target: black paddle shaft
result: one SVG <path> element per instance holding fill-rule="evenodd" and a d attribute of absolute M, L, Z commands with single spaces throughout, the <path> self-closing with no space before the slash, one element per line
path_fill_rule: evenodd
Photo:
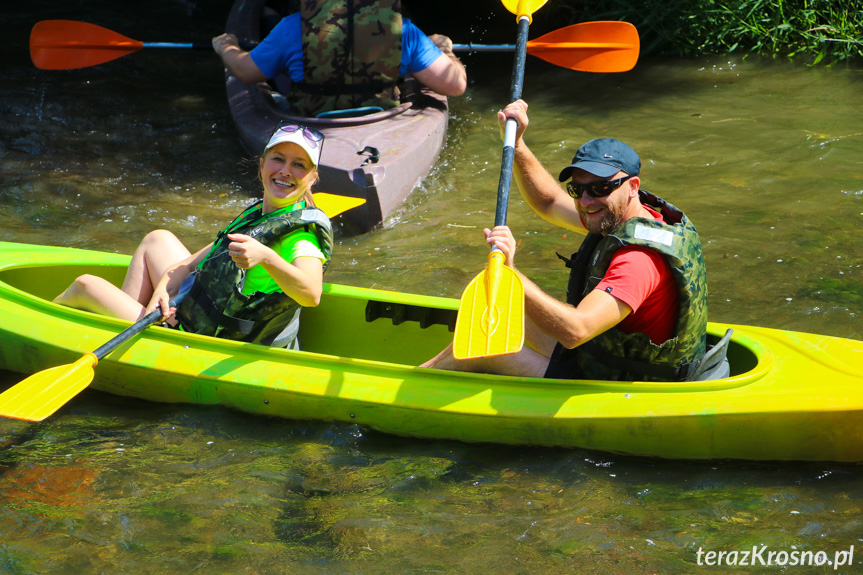
<path fill-rule="evenodd" d="M 508 203 L 511 184 L 514 159 L 514 143 L 505 142 L 502 155 L 495 219 L 495 226 L 506 225 Z M 521 98 L 526 57 L 529 20 L 528 16 L 520 16 L 518 23 L 518 36 L 516 45 L 511 84 L 509 104 Z"/>
<path fill-rule="evenodd" d="M 158 321 L 162 316 L 162 312 L 159 307 L 143 317 L 119 334 L 98 348 L 93 353 L 99 361 L 122 344 Z M 169 301 L 169 307 L 176 307 L 186 294 L 184 293 Z"/>

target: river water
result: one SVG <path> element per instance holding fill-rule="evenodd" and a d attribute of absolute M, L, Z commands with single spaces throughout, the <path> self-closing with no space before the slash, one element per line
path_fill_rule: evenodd
<path fill-rule="evenodd" d="M 377 573 L 385 572 L 624 573 L 764 572 L 859 573 L 863 552 L 863 473 L 858 465 L 822 463 L 672 462 L 575 450 L 521 448 L 393 438 L 351 425 L 261 419 L 219 408 L 149 404 L 87 391 L 42 424 L 0 420 L 0 571 L 12 573 Z M 529 57 L 524 96 L 532 108 L 527 141 L 553 173 L 568 163 L 576 147 L 591 137 L 610 136 L 625 140 L 641 153 L 643 186 L 686 210 L 706 244 L 712 321 L 751 324 L 862 339 L 863 109 L 859 106 L 863 72 L 858 68 L 815 69 L 759 59 L 643 60 L 630 74 L 592 75 L 562 70 Z M 94 22 L 143 41 L 205 41 L 222 27 L 230 3 L 159 0 L 137 9 L 103 2 L 29 3 L 26 12 L 3 6 L 0 13 L 19 35 L 6 38 L 0 85 L 0 240 L 130 252 L 147 230 L 171 228 L 192 247 L 199 247 L 258 194 L 252 165 L 240 146 L 227 109 L 219 64 L 212 53 L 144 51 L 96 68 L 53 72 L 35 70 L 28 61 L 25 32 L 39 19 L 64 18 Z M 506 102 L 511 65 L 507 55 L 466 56 L 472 83 L 466 96 L 452 100 L 448 141 L 438 165 L 398 212 L 373 233 L 339 239 L 328 282 L 455 297 L 486 262 L 481 230 L 493 222 L 501 146 L 494 113 Z M 562 297 L 564 272 L 553 252 L 574 252 L 578 239 L 540 221 L 513 190 L 508 221 L 521 242 L 518 266 L 551 293 Z M 707 551 L 803 551 L 824 552 L 830 559 L 855 545 L 854 565 L 838 567 L 726 567 L 698 566 Z M 0 387 L 17 382 L 21 376 L 0 371 Z"/>

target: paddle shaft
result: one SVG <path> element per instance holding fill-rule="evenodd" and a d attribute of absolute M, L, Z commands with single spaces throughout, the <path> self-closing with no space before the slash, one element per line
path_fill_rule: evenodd
<path fill-rule="evenodd" d="M 495 245 L 489 255 L 487 268 L 470 283 L 461 298 L 453 342 L 452 353 L 454 359 L 471 359 L 516 353 L 522 349 L 524 340 L 524 287 L 519 275 L 511 268 L 505 265 L 504 253 Z M 539 0 L 539 5 L 533 7 L 530 0 L 518 0 L 517 11 L 518 35 L 513 66 L 509 104 L 521 98 L 527 47 L 528 29 L 532 12 L 547 1 Z M 495 227 L 506 224 L 507 210 L 512 175 L 517 124 L 515 119 L 507 118 L 504 128 L 504 142 L 497 198 L 495 221 Z M 504 5 L 513 12 L 513 7 L 504 0 Z"/>
<path fill-rule="evenodd" d="M 451 49 L 454 51 L 485 52 L 510 52 L 515 50 L 515 45 L 511 44 L 477 44 L 470 43 L 466 44 L 454 44 Z"/>
<path fill-rule="evenodd" d="M 184 49 L 207 50 L 212 51 L 213 49 L 212 43 L 188 43 L 166 42 L 141 42 L 141 48 L 166 49 Z M 240 42 L 239 47 L 244 50 L 249 51 L 257 46 L 259 42 Z"/>
<path fill-rule="evenodd" d="M 161 308 L 157 308 L 152 311 L 127 328 L 122 332 L 95 350 L 93 354 L 99 361 L 122 344 L 138 334 L 159 320 L 162 316 Z M 180 287 L 176 296 L 169 301 L 169 307 L 177 307 L 185 298 L 191 290 L 194 284 L 195 274 L 191 274 L 185 278 Z"/>
<path fill-rule="evenodd" d="M 528 43 L 527 49 L 528 53 L 534 49 L 555 49 L 560 51 L 577 50 L 582 49 L 586 50 L 607 49 L 619 49 L 632 48 L 631 44 L 620 42 L 609 42 L 605 43 L 589 42 L 559 42 L 541 43 L 537 41 L 534 43 Z M 512 44 L 480 44 L 468 43 L 466 44 L 454 44 L 451 49 L 456 52 L 511 52 L 516 50 L 517 46 Z"/>
<path fill-rule="evenodd" d="M 161 308 L 157 308 L 143 317 L 116 336 L 98 348 L 93 353 L 99 361 L 122 344 L 138 334 L 159 320 L 162 316 Z M 176 307 L 186 294 L 184 293 L 169 301 L 170 307 Z"/>
<path fill-rule="evenodd" d="M 167 49 L 187 49 L 208 50 L 212 50 L 213 48 L 211 43 L 188 43 L 166 42 L 142 42 L 142 48 Z"/>
<path fill-rule="evenodd" d="M 506 225 L 508 203 L 511 184 L 514 159 L 514 150 L 517 126 L 515 118 L 507 118 L 505 126 L 504 139 L 495 218 L 495 226 Z M 510 96 L 510 104 L 521 97 L 523 84 L 529 23 L 529 16 L 520 16 L 518 23 L 518 35 L 515 50 L 515 56 L 513 66 Z"/>

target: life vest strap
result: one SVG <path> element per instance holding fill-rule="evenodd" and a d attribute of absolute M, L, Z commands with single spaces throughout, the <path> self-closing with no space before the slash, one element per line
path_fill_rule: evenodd
<path fill-rule="evenodd" d="M 710 371 L 726 359 L 730 340 L 733 330 L 729 328 L 725 334 L 715 345 L 709 346 L 705 354 L 694 361 L 677 366 L 657 365 L 642 361 L 630 359 L 612 354 L 603 349 L 590 340 L 582 345 L 588 350 L 592 357 L 608 367 L 624 370 L 633 374 L 653 377 L 667 381 L 692 381 L 701 380 L 706 372 Z"/>
<path fill-rule="evenodd" d="M 224 328 L 230 329 L 245 335 L 252 333 L 256 324 L 256 321 L 242 319 L 222 313 L 216 304 L 204 291 L 197 283 L 192 288 L 188 297 L 192 298 L 204 311 L 208 318 L 214 323 Z"/>
<path fill-rule="evenodd" d="M 608 352 L 591 340 L 581 345 L 589 353 L 592 359 L 598 361 L 607 367 L 628 372 L 637 376 L 645 376 L 664 381 L 682 381 L 686 379 L 691 365 L 696 362 L 689 363 L 678 366 L 674 366 L 653 364 L 643 361 L 626 358 Z"/>

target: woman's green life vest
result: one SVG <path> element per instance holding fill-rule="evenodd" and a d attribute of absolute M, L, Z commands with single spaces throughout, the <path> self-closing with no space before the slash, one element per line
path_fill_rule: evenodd
<path fill-rule="evenodd" d="M 304 0 L 301 5 L 301 27 L 303 42 L 304 81 L 293 84 L 287 96 L 294 114 L 309 117 L 327 111 L 376 106 L 386 109 L 396 106 L 399 100 L 398 81 L 402 47 L 402 19 L 399 0 Z"/>
<path fill-rule="evenodd" d="M 624 246 L 640 246 L 659 251 L 668 262 L 679 292 L 679 308 L 674 337 L 659 345 L 653 344 L 645 333 L 626 334 L 615 327 L 572 349 L 568 349 L 558 343 L 552 355 L 546 377 L 625 381 L 675 381 L 685 378 L 688 365 L 701 357 L 706 352 L 707 296 L 706 268 L 700 239 L 695 228 L 682 211 L 651 193 L 639 189 L 640 201 L 662 214 L 665 222 L 639 217 L 626 220 L 606 236 L 589 232 L 572 260 L 563 258 L 571 269 L 567 292 L 567 303 L 576 306 L 602 280 L 616 251 Z"/>
<path fill-rule="evenodd" d="M 292 344 L 296 331 L 300 304 L 282 292 L 267 293 L 257 292 L 247 295 L 242 293 L 246 272 L 235 264 L 229 255 L 227 235 L 231 233 L 245 234 L 270 247 L 294 231 L 305 228 L 315 233 L 325 258 L 323 269 L 327 270 L 333 251 L 333 233 L 330 221 L 321 209 L 289 206 L 261 216 L 262 201 L 247 209 L 216 236 L 211 250 L 195 271 L 196 276 L 194 286 L 178 308 L 176 316 L 183 330 L 194 333 L 247 342 L 284 347 Z"/>

